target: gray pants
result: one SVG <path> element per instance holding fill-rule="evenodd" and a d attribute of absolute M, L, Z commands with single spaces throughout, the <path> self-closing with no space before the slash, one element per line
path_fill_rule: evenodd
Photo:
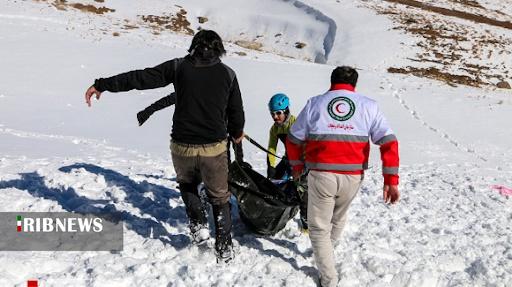
<path fill-rule="evenodd" d="M 310 238 L 312 245 L 316 264 L 320 274 L 320 282 L 323 287 L 337 286 L 338 276 L 335 266 L 333 243 L 339 238 L 347 220 L 347 212 L 350 205 L 362 183 L 363 175 L 352 175 L 340 174 L 311 170 L 308 176 L 308 186 L 309 190 L 308 207 L 308 219 Z"/>

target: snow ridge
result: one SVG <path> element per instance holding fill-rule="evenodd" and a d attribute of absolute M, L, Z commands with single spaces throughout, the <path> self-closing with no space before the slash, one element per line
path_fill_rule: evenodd
<path fill-rule="evenodd" d="M 317 54 L 314 61 L 317 63 L 325 64 L 327 62 L 330 53 L 333 47 L 336 36 L 337 26 L 334 20 L 315 8 L 304 3 L 300 1 L 294 1 L 293 5 L 298 8 L 304 10 L 308 14 L 314 15 L 316 20 L 326 23 L 328 26 L 328 32 L 324 39 L 323 45 L 324 49 L 324 54 Z M 283 0 L 288 1 L 290 0 Z"/>

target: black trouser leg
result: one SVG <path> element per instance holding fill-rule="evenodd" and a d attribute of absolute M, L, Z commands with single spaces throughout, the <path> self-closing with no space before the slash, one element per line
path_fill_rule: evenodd
<path fill-rule="evenodd" d="M 301 175 L 297 188 L 298 193 L 299 193 L 300 200 L 300 204 L 299 206 L 300 210 L 300 214 L 301 224 L 303 229 L 308 229 L 307 218 L 308 196 L 307 176 L 307 172 L 306 174 Z"/>
<path fill-rule="evenodd" d="M 301 220 L 302 228 L 307 229 L 308 229 L 307 218 L 307 214 L 308 196 L 308 191 L 306 190 L 302 195 L 300 204 L 299 209 L 300 207 L 300 216 Z"/>
<path fill-rule="evenodd" d="M 231 231 L 232 225 L 230 209 L 230 202 L 219 205 L 213 205 L 213 212 L 215 224 L 216 234 L 216 238 L 215 247 L 217 251 L 221 251 L 226 250 L 226 248 L 233 246 L 232 245 Z"/>
<path fill-rule="evenodd" d="M 191 183 L 180 183 L 179 187 L 181 195 L 185 205 L 187 214 L 190 222 L 191 227 L 201 225 L 206 225 L 207 223 L 206 214 L 197 190 L 197 184 Z"/>
<path fill-rule="evenodd" d="M 277 165 L 275 168 L 275 173 L 272 178 L 277 179 L 282 179 L 285 174 L 289 171 L 289 165 L 288 161 L 285 156 Z M 291 173 L 287 174 L 290 175 L 290 174 Z"/>

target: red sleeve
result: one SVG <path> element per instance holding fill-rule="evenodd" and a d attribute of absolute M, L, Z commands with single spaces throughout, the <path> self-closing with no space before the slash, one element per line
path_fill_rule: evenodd
<path fill-rule="evenodd" d="M 399 162 L 398 141 L 394 140 L 385 143 L 380 146 L 381 158 L 383 165 L 382 170 L 383 168 L 384 184 L 391 185 L 398 185 L 399 181 L 398 171 L 399 169 Z"/>
<path fill-rule="evenodd" d="M 295 143 L 290 140 L 290 136 L 288 136 L 286 140 L 286 149 L 290 165 L 291 165 L 293 170 L 296 171 L 302 171 L 304 168 L 304 163 L 301 158 L 301 157 L 303 153 L 303 144 L 299 144 Z"/>

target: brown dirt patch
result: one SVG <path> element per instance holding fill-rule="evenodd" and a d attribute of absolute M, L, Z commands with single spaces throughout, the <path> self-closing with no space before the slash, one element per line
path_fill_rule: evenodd
<path fill-rule="evenodd" d="M 438 80 L 443 81 L 453 86 L 456 86 L 453 84 L 459 84 L 477 87 L 484 83 L 480 79 L 476 78 L 475 79 L 469 76 L 463 75 L 455 75 L 445 72 L 443 72 L 438 69 L 433 67 L 425 68 L 416 68 L 411 66 L 404 68 L 388 68 L 388 73 L 412 74 L 419 77 L 424 77 Z"/>
<path fill-rule="evenodd" d="M 59 10 L 66 11 L 68 8 L 72 8 L 77 9 L 84 12 L 98 14 L 102 14 L 111 12 L 115 12 L 115 10 L 102 6 L 104 7 L 97 7 L 93 5 L 90 4 L 86 5 L 79 3 L 69 3 L 65 0 L 56 0 L 52 2 L 50 1 L 46 1 L 48 2 L 57 9 Z"/>
<path fill-rule="evenodd" d="M 180 33 L 190 35 L 194 35 L 194 31 L 190 27 L 190 23 L 186 17 L 187 11 L 182 8 L 176 15 L 163 15 L 159 16 L 155 15 L 145 15 L 139 16 L 144 22 L 149 23 L 151 28 L 154 30 L 153 33 L 158 33 L 164 30 L 169 30 Z"/>
<path fill-rule="evenodd" d="M 397 3 L 418 8 L 428 11 L 437 13 L 442 15 L 455 17 L 463 19 L 472 21 L 478 23 L 491 25 L 500 27 L 508 29 L 512 29 L 512 22 L 501 21 L 490 18 L 480 15 L 470 13 L 462 11 L 434 6 L 417 1 L 411 0 L 384 0 L 388 2 Z M 463 2 L 463 4 L 473 3 L 475 1 L 453 1 L 456 2 Z"/>
<path fill-rule="evenodd" d="M 395 24 L 394 29 L 401 30 L 414 36 L 417 53 L 413 58 L 406 58 L 412 62 L 405 68 L 392 67 L 387 70 L 391 73 L 402 73 L 439 80 L 451 85 L 486 86 L 496 86 L 507 78 L 510 63 L 505 55 L 512 55 L 512 39 L 505 36 L 499 29 L 487 30 L 478 25 L 469 23 L 465 24 L 451 17 L 444 17 L 445 13 L 418 13 L 418 9 L 410 9 L 408 6 L 412 6 L 432 12 L 429 5 L 416 1 L 394 0 L 386 0 L 387 2 L 400 3 L 406 3 L 407 6 L 399 5 L 373 4 L 369 6 L 378 12 L 391 18 Z M 480 8 L 467 1 L 451 1 L 470 6 L 468 9 Z M 491 14 L 495 11 L 487 11 Z M 408 49 L 414 47 L 409 45 Z"/>
<path fill-rule="evenodd" d="M 505 89 L 511 89 L 511 85 L 506 81 L 501 81 L 503 82 L 499 82 L 497 85 L 498 88 Z"/>
<path fill-rule="evenodd" d="M 70 3 L 69 6 L 82 11 L 85 12 L 98 14 L 102 14 L 110 12 L 116 12 L 114 11 L 116 10 L 105 7 L 97 7 L 93 5 L 86 5 L 78 3 Z"/>

